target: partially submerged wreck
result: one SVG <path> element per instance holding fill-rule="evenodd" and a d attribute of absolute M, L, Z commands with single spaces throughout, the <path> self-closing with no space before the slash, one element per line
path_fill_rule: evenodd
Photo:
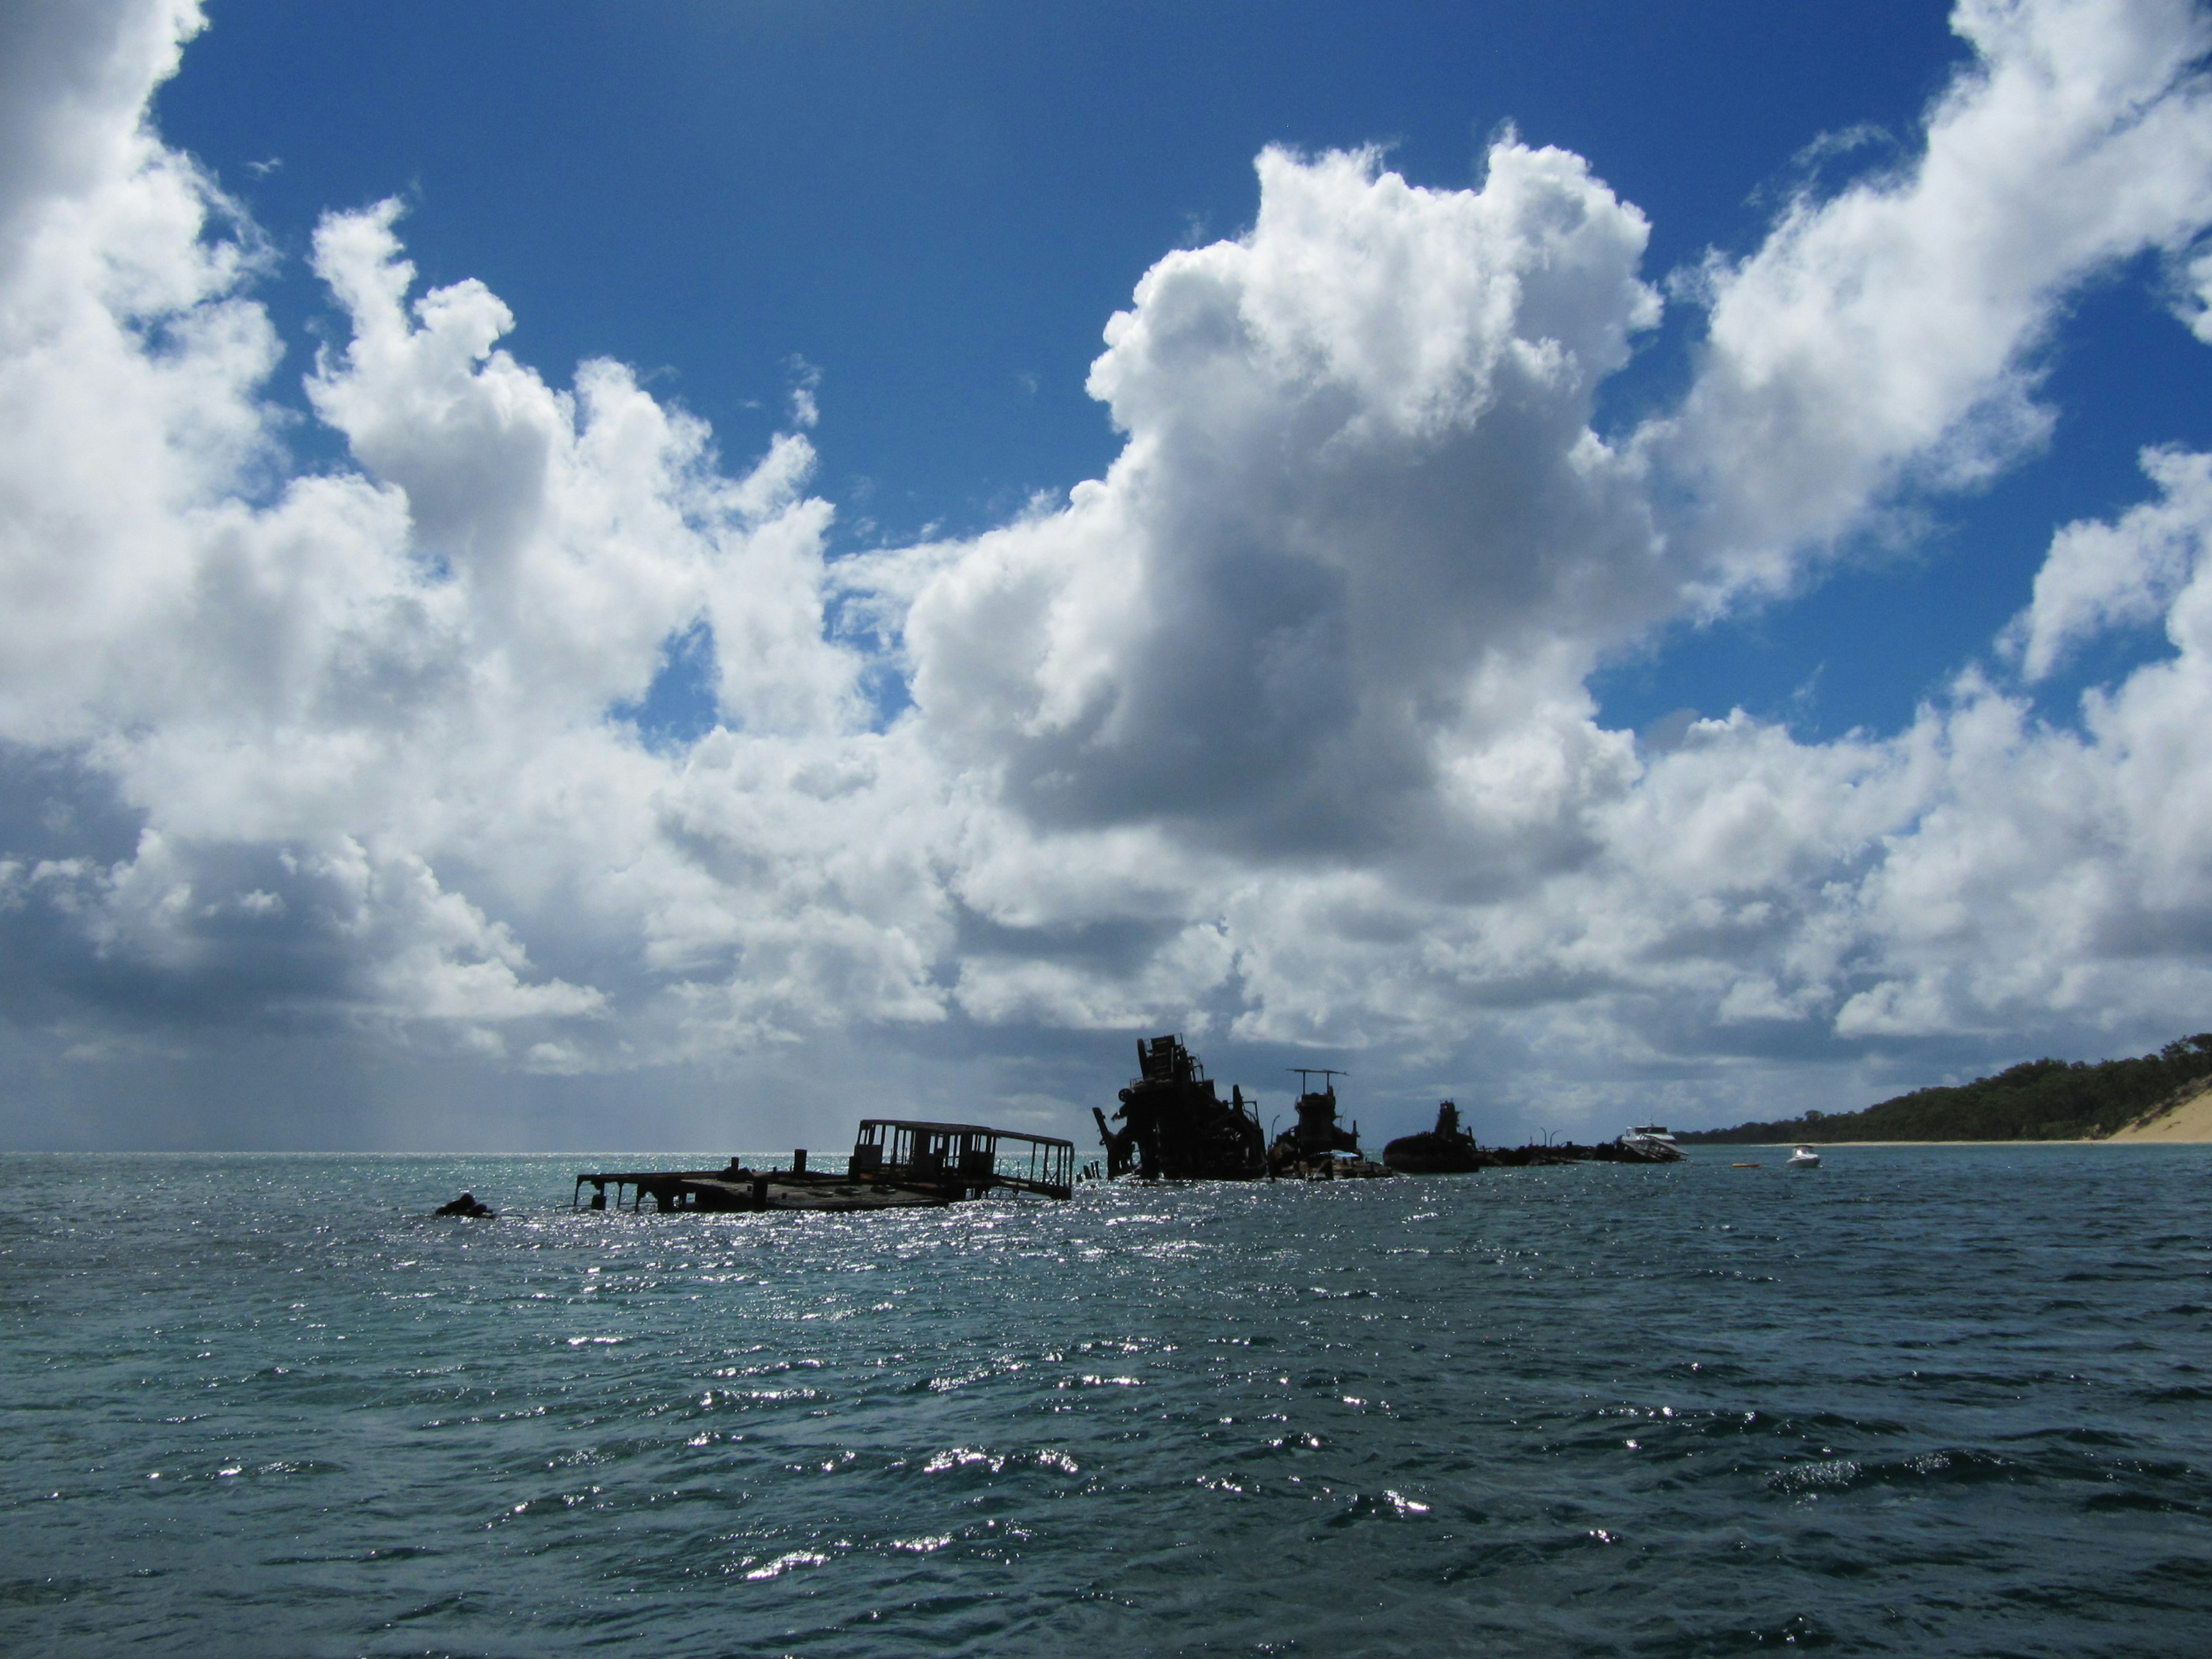
<path fill-rule="evenodd" d="M 1199 1060 L 1173 1034 L 1137 1042 L 1140 1075 L 1120 1092 L 1117 1130 L 1102 1109 L 1092 1108 L 1107 1154 L 1106 1176 L 1174 1180 L 1335 1179 L 1389 1175 L 1390 1171 L 1360 1157 L 1356 1124 L 1347 1130 L 1338 1122 L 1333 1071 L 1306 1070 L 1303 1076 L 1323 1075 L 1322 1091 L 1304 1090 L 1297 1102 L 1296 1123 L 1268 1144 L 1255 1107 L 1236 1085 L 1224 1103 Z"/>
<path fill-rule="evenodd" d="M 1434 1128 L 1392 1139 L 1385 1146 L 1381 1165 L 1367 1161 L 1359 1153 L 1357 1123 L 1347 1132 L 1336 1121 L 1337 1101 L 1330 1079 L 1340 1073 L 1316 1070 L 1301 1075 L 1322 1074 L 1328 1086 L 1322 1091 L 1304 1090 L 1297 1102 L 1297 1125 L 1280 1135 L 1268 1151 L 1271 1175 L 1320 1180 L 1394 1174 L 1427 1175 L 1468 1174 L 1492 1168 L 1545 1167 L 1578 1163 L 1658 1164 L 1679 1161 L 1684 1154 L 1662 1127 L 1640 1124 L 1616 1139 L 1589 1145 L 1550 1141 L 1516 1147 L 1482 1147 L 1463 1126 L 1455 1101 L 1440 1101 Z"/>
<path fill-rule="evenodd" d="M 1337 1120 L 1338 1101 L 1332 1079 L 1341 1073 L 1322 1068 L 1293 1068 L 1301 1075 L 1301 1093 L 1296 1104 L 1296 1122 L 1279 1135 L 1267 1151 L 1269 1174 L 1277 1178 L 1319 1180 L 1382 1177 L 1394 1171 L 1360 1155 L 1357 1121 L 1347 1130 Z M 1309 1087 L 1311 1075 L 1322 1075 L 1325 1088 L 1316 1091 Z"/>
<path fill-rule="evenodd" d="M 1403 1174 L 1458 1174 L 1476 1172 L 1484 1167 L 1485 1155 L 1474 1136 L 1462 1127 L 1456 1103 L 1448 1099 L 1440 1103 L 1435 1128 L 1390 1140 L 1383 1150 L 1383 1161 L 1389 1168 Z"/>
<path fill-rule="evenodd" d="M 1626 1136 L 1614 1140 L 1583 1145 L 1570 1141 L 1527 1145 L 1517 1148 L 1486 1148 L 1480 1153 L 1485 1167 L 1540 1167 L 1585 1162 L 1645 1164 L 1680 1161 L 1680 1152 L 1660 1153 L 1632 1144 Z"/>
<path fill-rule="evenodd" d="M 1174 1035 L 1137 1042 L 1140 1075 L 1120 1092 L 1121 1107 L 1114 1115 L 1124 1125 L 1117 1132 L 1099 1109 L 1092 1108 L 1107 1154 L 1108 1177 L 1133 1173 L 1145 1179 L 1252 1180 L 1269 1173 L 1266 1142 L 1255 1106 L 1245 1101 L 1240 1087 L 1233 1085 L 1231 1100 L 1224 1103 L 1202 1066 Z"/>
<path fill-rule="evenodd" d="M 1448 1101 L 1440 1103 L 1437 1128 L 1392 1141 L 1385 1147 L 1384 1158 L 1392 1169 L 1406 1174 L 1462 1174 L 1494 1168 L 1550 1167 L 1579 1163 L 1659 1164 L 1680 1161 L 1684 1154 L 1668 1139 L 1661 1143 L 1634 1131 L 1616 1139 L 1587 1146 L 1571 1141 L 1532 1143 L 1517 1147 L 1482 1147 L 1459 1126 L 1455 1104 Z"/>
<path fill-rule="evenodd" d="M 648 1196 L 659 1211 L 738 1212 L 781 1210 L 843 1212 L 943 1206 L 995 1193 L 1029 1194 L 1061 1200 L 1073 1196 L 1075 1148 L 1071 1141 L 975 1125 L 911 1120 L 863 1120 L 846 1172 L 809 1170 L 805 1149 L 795 1152 L 787 1170 L 753 1170 L 734 1157 L 723 1170 L 589 1172 L 577 1176 L 572 1207 L 641 1211 Z M 587 1206 L 582 1196 L 586 1184 L 594 1188 Z"/>

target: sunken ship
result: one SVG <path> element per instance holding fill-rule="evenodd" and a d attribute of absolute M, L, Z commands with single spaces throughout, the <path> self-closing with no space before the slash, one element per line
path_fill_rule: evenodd
<path fill-rule="evenodd" d="M 1197 1180 L 1253 1180 L 1268 1174 L 1267 1148 L 1256 1109 L 1233 1084 L 1230 1100 L 1224 1103 L 1199 1060 L 1173 1035 L 1137 1041 L 1139 1075 L 1120 1092 L 1117 1131 L 1099 1108 L 1092 1108 L 1107 1154 L 1108 1177 L 1133 1174 L 1145 1179 Z"/>
<path fill-rule="evenodd" d="M 1139 1075 L 1121 1091 L 1116 1128 L 1100 1109 L 1092 1108 L 1107 1154 L 1107 1176 L 1173 1180 L 1331 1179 L 1391 1173 L 1360 1156 L 1356 1123 L 1349 1130 L 1338 1121 L 1333 1071 L 1304 1071 L 1302 1077 L 1323 1076 L 1322 1089 L 1304 1088 L 1297 1103 L 1295 1123 L 1269 1144 L 1261 1125 L 1256 1105 L 1235 1084 L 1225 1103 L 1199 1060 L 1174 1035 L 1137 1040 Z"/>
<path fill-rule="evenodd" d="M 1462 1127 L 1455 1102 L 1446 1100 L 1440 1103 L 1435 1128 L 1390 1140 L 1384 1148 L 1383 1160 L 1390 1168 L 1406 1174 L 1469 1174 L 1483 1169 L 1486 1159 L 1474 1137 Z"/>
<path fill-rule="evenodd" d="M 1440 1102 L 1434 1128 L 1392 1139 L 1377 1163 L 1361 1152 L 1358 1125 L 1340 1122 L 1333 1069 L 1303 1068 L 1294 1121 L 1270 1142 L 1261 1129 L 1257 1107 L 1236 1085 L 1224 1102 L 1198 1059 L 1173 1035 L 1136 1040 L 1140 1074 L 1119 1093 L 1121 1104 L 1111 1121 L 1101 1109 L 1092 1109 L 1107 1155 L 1105 1174 L 1109 1179 L 1130 1174 L 1145 1180 L 1333 1180 L 1472 1173 L 1490 1168 L 1544 1166 L 1586 1162 L 1636 1164 L 1672 1161 L 1682 1156 L 1668 1137 L 1650 1127 L 1595 1146 L 1547 1141 L 1517 1147 L 1482 1147 L 1464 1127 L 1454 1101 Z"/>
<path fill-rule="evenodd" d="M 1324 1068 L 1292 1068 L 1299 1073 L 1302 1083 L 1293 1125 L 1280 1134 L 1268 1149 L 1268 1171 L 1274 1177 L 1313 1180 L 1380 1177 L 1393 1173 L 1389 1169 L 1364 1158 L 1361 1152 L 1356 1121 L 1348 1129 L 1338 1121 L 1338 1101 L 1332 1079 L 1341 1073 Z M 1310 1077 L 1322 1075 L 1325 1085 L 1320 1091 L 1310 1088 Z"/>
<path fill-rule="evenodd" d="M 751 1212 L 780 1210 L 842 1212 L 945 1206 L 964 1199 L 1027 1194 L 1061 1201 L 1071 1198 L 1076 1179 L 1073 1144 L 1065 1139 L 972 1124 L 915 1120 L 862 1119 L 845 1172 L 810 1170 L 805 1149 L 794 1150 L 787 1167 L 752 1168 L 734 1156 L 725 1168 L 710 1170 L 585 1172 L 576 1176 L 571 1207 L 584 1207 L 584 1186 L 593 1187 L 588 1209 L 612 1209 L 641 1212 L 649 1197 L 658 1212 Z M 465 1213 L 448 1206 L 439 1213 Z"/>

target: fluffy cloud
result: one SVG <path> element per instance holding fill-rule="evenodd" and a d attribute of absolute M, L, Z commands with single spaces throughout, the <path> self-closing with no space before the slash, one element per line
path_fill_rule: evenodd
<path fill-rule="evenodd" d="M 824 637 L 820 542 L 829 508 L 803 494 L 812 452 L 792 435 L 742 477 L 720 472 L 702 424 L 659 404 L 617 364 L 590 362 L 559 392 L 495 347 L 512 318 L 482 285 L 466 282 L 414 298 L 388 205 L 325 222 L 313 264 L 351 319 L 351 340 L 319 362 L 307 387 L 317 415 L 343 436 L 360 470 L 287 477 L 282 419 L 259 396 L 278 352 L 264 313 L 246 294 L 256 251 L 212 185 L 144 130 L 142 105 L 192 17 L 135 9 L 70 40 L 105 76 L 59 75 L 46 89 L 57 129 L 80 143 L 86 78 L 108 92 L 102 167 L 33 180 L 20 231 L 31 252 L 0 299 L 0 583 L 5 584 L 0 735 L 27 751 L 70 750 L 112 778 L 143 827 L 131 855 L 98 868 L 57 860 L 21 915 L 73 929 L 92 955 L 228 986 L 245 1004 L 270 1006 L 270 984 L 248 959 L 332 958 L 275 1000 L 449 1024 L 480 1049 L 492 1026 L 599 1018 L 608 994 L 534 969 L 524 937 L 631 991 L 714 951 L 810 963 L 835 988 L 807 981 L 770 1000 L 869 1017 L 913 1004 L 912 951 L 862 939 L 790 945 L 813 913 L 800 891 L 837 887 L 824 843 L 790 820 L 860 712 L 855 653 Z M 684 799 L 702 776 L 777 798 L 757 816 L 780 823 L 809 868 L 777 898 L 702 874 L 701 814 Z M 656 756 L 610 709 L 644 697 L 673 641 L 698 629 L 709 639 L 726 734 L 690 757 Z M 742 778 L 727 750 L 817 745 Z M 136 82 L 108 68 L 129 47 Z"/>
<path fill-rule="evenodd" d="M 2033 602 L 2002 641 L 2008 654 L 2019 657 L 2029 680 L 2045 679 L 2074 645 L 2118 627 L 2153 623 L 2164 617 L 2203 561 L 2207 526 L 2212 523 L 2212 473 L 2205 456 L 2156 449 L 2142 456 L 2144 470 L 2160 489 L 2160 499 L 2130 509 L 2114 524 L 2084 522 L 2067 526 L 2057 535 L 2034 585 Z"/>
<path fill-rule="evenodd" d="M 513 1067 L 573 1073 L 804 1042 L 838 1027 L 1179 1025 L 1263 1041 L 1391 1042 L 1418 1056 L 1483 1043 L 1534 1079 L 1826 1043 L 2199 1024 L 2212 958 L 2212 768 L 2198 754 L 2212 678 L 2207 458 L 2152 453 L 2155 501 L 2058 534 L 2023 617 L 1905 732 L 1814 745 L 1741 714 L 1693 724 L 1662 752 L 1600 723 L 1588 678 L 1669 621 L 1713 615 L 1809 580 L 1839 538 L 1902 503 L 1987 476 L 2044 441 L 2034 358 L 2081 283 L 2148 251 L 2189 284 L 2212 217 L 2212 133 L 2199 15 L 2162 0 L 1962 4 L 1955 21 L 1978 56 L 1931 107 L 1920 150 L 1895 171 L 1788 207 L 1758 251 L 1669 285 L 1706 323 L 1694 381 L 1675 409 L 1611 440 L 1593 428 L 1596 394 L 1662 315 L 1641 216 L 1576 155 L 1504 139 L 1473 190 L 1416 188 L 1368 154 L 1262 154 L 1251 229 L 1160 260 L 1109 327 L 1089 384 L 1127 439 L 1109 473 L 974 539 L 829 559 L 830 506 L 810 494 L 811 381 L 768 454 L 733 475 L 702 425 L 601 361 L 560 390 L 500 348 L 513 318 L 479 283 L 419 291 L 391 204 L 325 221 L 313 264 L 349 321 L 307 384 L 347 464 L 299 469 L 266 391 L 279 343 L 252 289 L 266 263 L 241 215 L 145 125 L 145 100 L 198 21 L 189 4 L 118 3 L 11 13 L 0 246 L 0 759 L 45 804 L 1 815 L 0 921 L 48 994 L 15 994 L 19 1020 L 74 997 L 74 1019 L 321 1023 Z M 2163 623 L 2172 653 L 2086 697 L 2077 727 L 2039 723 L 2027 687 L 2100 631 Z M 684 664 L 704 665 L 717 722 L 687 742 L 641 732 L 629 714 Z M 886 719 L 870 689 L 891 672 L 911 700 Z"/>
<path fill-rule="evenodd" d="M 1090 377 L 1128 441 L 1105 480 L 1078 486 L 1065 510 L 1030 518 L 957 550 L 912 598 L 903 632 L 918 717 L 952 766 L 994 768 L 1010 806 L 1041 827 L 1161 823 L 1197 840 L 1264 856 L 1321 850 L 1367 856 L 1430 829 L 1449 770 L 1496 743 L 1513 744 L 1535 694 L 1575 699 L 1595 647 L 1633 630 L 1662 609 L 1649 521 L 1629 469 L 1589 428 L 1596 386 L 1626 362 L 1630 332 L 1656 319 L 1657 299 L 1636 276 L 1647 228 L 1573 156 L 1509 143 L 1495 149 L 1480 191 L 1417 190 L 1363 155 L 1261 155 L 1259 217 L 1243 239 L 1170 255 L 1146 275 Z"/>
<path fill-rule="evenodd" d="M 1829 202 L 1794 204 L 1755 254 L 1735 267 L 1716 260 L 1704 275 L 1711 312 L 1705 368 L 1679 414 L 1642 435 L 1673 481 L 1681 537 L 1694 551 L 1710 604 L 1747 586 L 1788 586 L 1807 553 L 1834 540 L 1903 480 L 1951 484 L 1984 477 L 2045 438 L 2050 413 L 2036 404 L 2032 353 L 2058 319 L 2060 301 L 2086 277 L 2148 249 L 2178 256 L 2212 218 L 2212 91 L 2200 70 L 2212 30 L 2188 0 L 1962 0 L 1953 25 L 1979 54 L 1929 111 L 1924 152 L 1900 174 L 1862 181 Z"/>

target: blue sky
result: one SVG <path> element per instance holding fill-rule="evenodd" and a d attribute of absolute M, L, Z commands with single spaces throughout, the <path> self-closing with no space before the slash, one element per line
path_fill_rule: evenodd
<path fill-rule="evenodd" d="M 0 920 L 20 931 L 5 1033 L 27 1069 L 0 1121 L 21 1145 L 162 1139 L 127 1103 L 168 1086 L 210 1101 L 188 1142 L 585 1141 L 620 1099 L 648 1139 L 703 1132 L 701 1081 L 774 1072 L 790 1102 L 759 1121 L 793 1133 L 840 1091 L 893 1085 L 1076 1126 L 1137 1030 L 1189 1029 L 1224 1078 L 1349 1056 L 1387 1119 L 1455 1092 L 1488 1132 L 1604 1124 L 1653 1100 L 1688 1121 L 1770 1111 L 1775 1091 L 1831 1108 L 2036 1053 L 2113 1053 L 2177 1035 L 2212 974 L 2208 874 L 2173 838 L 2204 807 L 2161 744 L 2193 696 L 2194 483 L 2138 456 L 2212 448 L 2201 325 L 2204 17 L 2168 0 L 1833 7 L 715 4 L 325 8 L 121 0 L 14 12 L 21 141 L 0 209 L 22 255 L 8 339 L 22 474 L 0 524 L 22 625 L 0 732 L 21 807 L 0 830 Z M 1241 357 L 1187 360 L 1187 306 L 1241 318 Z M 343 1108 L 301 1107 L 300 1078 L 343 1079 Z M 143 483 L 103 496 L 72 457 Z"/>
<path fill-rule="evenodd" d="M 948 5 L 392 6 L 339 10 L 222 3 L 155 107 L 164 134 L 210 165 L 287 258 L 265 293 L 301 355 L 327 307 L 302 258 L 321 213 L 401 194 L 411 254 L 428 283 L 477 276 L 517 310 L 514 349 L 551 376 L 588 356 L 636 364 L 741 454 L 767 441 L 801 362 L 822 374 L 821 491 L 839 506 L 838 548 L 981 529 L 1109 465 L 1120 441 L 1082 384 L 1103 324 L 1162 251 L 1244 229 L 1255 207 L 1250 160 L 1263 146 L 1387 146 L 1389 165 L 1418 184 L 1465 186 L 1498 125 L 1577 151 L 1651 219 L 1650 273 L 1753 248 L 1787 195 L 1894 165 L 1925 106 L 1965 56 L 1940 4 L 1644 6 Z M 1739 704 L 1815 735 L 1897 728 L 2023 605 L 2052 524 L 2106 514 L 2143 495 L 2136 450 L 2212 434 L 2212 394 L 2186 333 L 2137 270 L 2091 285 L 2041 355 L 2063 424 L 2050 450 L 1980 493 L 1944 501 L 1906 547 L 1863 546 L 1855 565 L 1800 598 L 1638 649 L 1597 682 L 1608 720 L 1638 728 L 1686 706 L 1712 714 Z M 1680 310 L 1607 390 L 1606 416 L 1623 424 L 1680 389 L 1699 319 Z M 2041 698 L 2046 716 L 2068 720 L 2079 678 Z"/>
<path fill-rule="evenodd" d="M 155 106 L 164 134 L 210 164 L 298 267 L 319 215 L 401 193 L 410 201 L 409 246 L 428 283 L 479 276 L 517 309 L 516 350 L 546 370 L 602 354 L 657 372 L 738 451 L 763 442 L 780 416 L 788 359 L 803 356 L 825 374 L 824 488 L 847 506 L 859 487 L 887 536 L 993 523 L 1030 494 L 1099 475 L 1119 446 L 1081 384 L 1104 322 L 1163 251 L 1249 226 L 1255 204 L 1251 159 L 1269 143 L 1316 149 L 1380 143 L 1409 179 L 1449 187 L 1472 182 L 1493 130 L 1512 120 L 1532 142 L 1573 148 L 1653 218 L 1655 270 L 1756 240 L 1767 216 L 1753 198 L 1792 181 L 1796 154 L 1824 133 L 1867 124 L 1907 129 L 1959 55 L 1939 6 L 1711 7 L 1675 21 L 1645 6 L 945 5 L 384 6 L 336 11 L 222 3 Z"/>

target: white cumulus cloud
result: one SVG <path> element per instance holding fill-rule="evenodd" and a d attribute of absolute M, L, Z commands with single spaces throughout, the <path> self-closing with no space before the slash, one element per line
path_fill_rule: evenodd
<path fill-rule="evenodd" d="M 1954 18 L 1975 54 L 1888 170 L 1786 207 L 1756 250 L 1668 286 L 1703 325 L 1692 382 L 1675 407 L 1611 437 L 1594 424 L 1599 392 L 1664 316 L 1643 218 L 1583 157 L 1506 137 L 1466 190 L 1410 185 L 1374 153 L 1263 152 L 1250 229 L 1162 257 L 1107 329 L 1088 384 L 1126 439 L 1109 470 L 975 538 L 830 558 L 830 505 L 811 492 L 817 377 L 797 363 L 790 433 L 732 468 L 703 424 L 603 360 L 558 386 L 501 347 L 514 319 L 481 283 L 421 287 L 392 204 L 325 218 L 311 262 L 346 320 L 305 381 L 343 463 L 300 467 L 270 390 L 282 345 L 256 291 L 271 258 L 213 181 L 149 128 L 146 102 L 199 21 L 188 3 L 12 9 L 0 169 L 0 751 L 19 800 L 0 817 L 0 922 L 15 945 L 16 1019 L 90 1023 L 315 1021 L 526 1073 L 599 1072 L 966 1022 L 1077 1031 L 1169 1025 L 1240 1038 L 1472 1054 L 1599 1110 L 1605 1066 L 1730 1066 L 1852 1043 L 1967 1036 L 2003 1051 L 2050 1024 L 2130 1035 L 2199 1023 L 2212 969 L 2212 768 L 2199 742 L 2212 693 L 2206 458 L 2150 452 L 2154 501 L 2057 533 L 2021 619 L 1903 732 L 1811 744 L 1741 713 L 1690 723 L 1662 749 L 1602 724 L 1589 677 L 1671 623 L 1712 617 L 1808 581 L 1854 530 L 2018 461 L 2050 435 L 2036 363 L 2080 286 L 2150 252 L 2186 288 L 2212 217 L 2205 20 L 2179 0 L 1971 0 Z M 2171 648 L 2049 724 L 2030 695 L 2076 644 L 2116 628 L 2158 626 Z M 711 692 L 712 729 L 673 738 L 636 724 L 658 679 L 688 663 Z M 890 672 L 911 702 L 883 717 L 871 690 Z"/>

